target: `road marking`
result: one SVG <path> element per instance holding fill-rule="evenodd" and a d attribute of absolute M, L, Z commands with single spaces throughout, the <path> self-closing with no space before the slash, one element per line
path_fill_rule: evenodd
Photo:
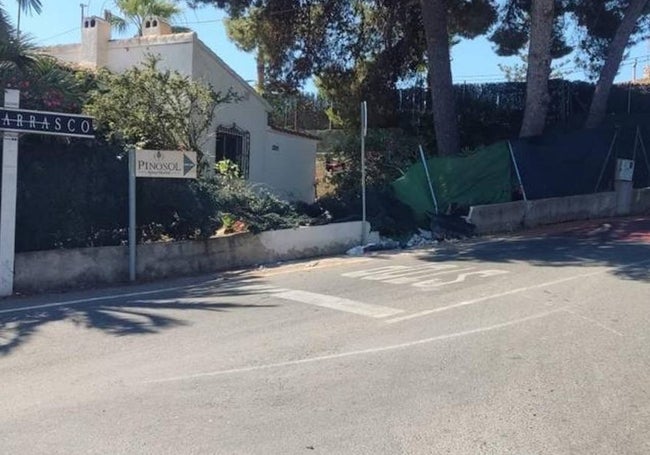
<path fill-rule="evenodd" d="M 416 283 L 422 278 L 418 275 L 426 274 L 427 278 L 433 276 L 437 276 L 452 273 L 457 273 L 459 272 L 473 270 L 473 267 L 463 268 L 458 269 L 456 265 L 451 265 L 448 267 L 444 267 L 440 266 L 438 269 L 439 271 L 431 273 L 430 271 L 418 271 L 412 272 L 406 276 L 400 276 L 396 278 L 384 280 L 384 282 L 392 284 L 407 284 Z"/>
<path fill-rule="evenodd" d="M 470 276 L 478 276 L 484 278 L 510 273 L 508 271 L 496 269 L 490 269 L 486 270 L 483 270 L 461 273 L 454 279 L 450 281 L 441 281 L 440 278 L 436 278 L 429 280 L 423 281 L 413 284 L 413 286 L 421 289 L 428 290 L 447 285 L 463 282 Z M 470 270 L 472 269 L 460 269 L 455 272 Z"/>
<path fill-rule="evenodd" d="M 292 301 L 304 303 L 321 307 L 377 318 L 382 318 L 399 314 L 404 312 L 404 310 L 378 305 L 365 303 L 348 299 L 333 296 L 304 291 L 287 289 L 273 291 L 274 297 Z"/>
<path fill-rule="evenodd" d="M 265 285 L 246 285 L 242 286 L 233 286 L 227 289 L 234 291 L 245 291 L 249 293 L 268 294 L 280 299 L 303 303 L 350 313 L 377 318 L 382 318 L 396 315 L 404 312 L 404 310 L 392 308 L 374 304 L 370 304 L 334 296 L 305 291 L 288 289 Z"/>
<path fill-rule="evenodd" d="M 344 273 L 340 276 L 354 278 L 363 278 L 371 276 L 375 274 L 389 273 L 392 272 L 407 271 L 412 269 L 412 267 L 399 265 L 393 266 L 386 266 L 358 271 Z"/>
<path fill-rule="evenodd" d="M 605 330 L 617 335 L 621 337 L 624 337 L 625 335 L 603 324 L 596 320 L 580 314 L 565 307 L 564 311 L 589 322 Z"/>
<path fill-rule="evenodd" d="M 87 303 L 148 295 L 176 291 L 198 286 L 209 285 L 209 283 L 199 283 L 181 286 L 165 288 L 147 291 L 141 291 L 78 299 L 34 305 L 4 309 L 0 309 L 0 314 L 4 314 L 51 308 L 68 306 L 83 303 Z M 313 267 L 308 264 L 299 269 L 290 268 L 286 270 L 280 270 L 273 272 L 265 272 L 257 270 L 253 270 L 245 273 L 252 275 L 270 276 L 299 271 L 306 271 L 341 265 L 358 263 L 370 261 L 370 258 L 364 258 L 352 259 L 342 258 L 338 261 L 328 261 L 321 264 L 317 262 Z M 244 285 L 236 289 L 243 290 L 247 290 Z M 250 290 L 257 291 L 263 291 L 259 289 L 250 288 Z M 251 285 L 254 287 L 258 285 Z"/>
<path fill-rule="evenodd" d="M 458 269 L 458 265 L 450 264 L 436 264 L 432 265 L 427 265 L 416 268 L 408 266 L 387 266 L 378 268 L 346 273 L 342 274 L 343 277 L 354 278 L 359 278 L 365 280 L 382 281 L 393 284 L 407 284 L 417 282 L 421 280 L 420 275 L 435 276 L 446 273 L 456 272 L 473 269 L 474 268 Z"/>
<path fill-rule="evenodd" d="M 80 303 L 84 303 L 111 300 L 127 297 L 134 297 L 161 293 L 175 291 L 197 286 L 196 284 L 182 286 L 165 288 L 147 291 L 141 291 L 103 296 L 87 298 L 56 302 L 45 304 L 35 305 L 5 309 L 0 310 L 0 314 L 2 314 L 49 308 L 55 307 L 68 306 Z"/>
<path fill-rule="evenodd" d="M 453 309 L 483 302 L 506 296 L 555 285 L 560 284 L 578 279 L 594 276 L 608 272 L 612 269 L 606 269 L 589 273 L 577 275 L 526 287 L 519 288 L 492 295 L 465 301 L 443 307 L 423 311 L 387 320 L 385 322 L 390 324 L 399 322 Z M 612 270 L 624 270 L 628 268 L 650 263 L 650 260 L 643 260 L 624 265 L 619 267 L 616 267 Z"/>
<path fill-rule="evenodd" d="M 491 295 L 464 301 L 455 304 L 428 310 L 426 310 L 395 318 L 386 321 L 386 323 L 394 323 L 416 318 L 461 307 L 472 305 L 499 298 L 532 290 L 560 284 L 578 279 L 589 277 L 604 273 L 603 271 L 598 271 L 585 274 L 582 274 L 555 280 L 535 285 L 515 289 Z"/>
<path fill-rule="evenodd" d="M 383 318 L 396 315 L 404 312 L 404 310 L 378 305 L 365 303 L 353 300 L 317 293 L 280 288 L 266 285 L 240 285 L 225 283 L 217 289 L 222 291 L 244 292 L 257 295 L 266 294 L 286 300 L 309 304 L 345 312 L 376 318 Z M 188 286 L 173 287 L 155 290 L 143 291 L 64 301 L 0 310 L 0 314 L 13 313 L 57 307 L 63 307 L 77 304 L 144 296 L 186 289 L 195 285 L 186 285 Z M 155 301 L 166 303 L 174 302 L 179 304 L 190 303 L 212 302 L 220 296 L 210 297 L 180 297 L 176 298 Z"/>
<path fill-rule="evenodd" d="M 254 270 L 247 272 L 248 275 L 263 277 L 267 277 L 297 272 L 303 272 L 346 265 L 368 262 L 372 260 L 371 258 L 337 258 L 332 260 L 327 260 L 327 259 L 305 263 L 291 264 L 284 264 L 277 267 L 270 267 Z"/>
<path fill-rule="evenodd" d="M 536 314 L 526 317 L 484 327 L 421 339 L 409 342 L 369 349 L 352 351 L 290 361 L 261 365 L 208 372 L 158 379 L 143 381 L 144 384 L 151 384 L 189 380 L 225 375 L 250 372 L 306 364 L 357 356 L 386 352 L 462 337 L 501 329 L 550 316 L 559 313 L 565 309 L 561 308 L 550 311 Z"/>
<path fill-rule="evenodd" d="M 510 273 L 509 271 L 497 269 L 479 270 L 475 266 L 467 267 L 462 267 L 456 264 L 442 263 L 437 263 L 417 267 L 400 265 L 392 266 L 387 266 L 376 268 L 344 273 L 340 275 L 349 278 L 355 278 L 366 280 L 381 281 L 385 283 L 396 284 L 410 284 L 415 287 L 425 290 L 431 290 L 443 286 L 464 282 L 468 277 L 473 276 L 484 278 Z M 440 281 L 439 275 L 448 275 L 451 274 L 457 274 L 456 278 L 448 281 Z"/>

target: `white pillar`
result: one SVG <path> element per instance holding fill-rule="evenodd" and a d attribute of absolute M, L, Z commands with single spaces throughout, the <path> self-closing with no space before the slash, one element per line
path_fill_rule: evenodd
<path fill-rule="evenodd" d="M 617 159 L 615 179 L 616 205 L 616 215 L 628 215 L 631 213 L 633 193 L 634 160 L 622 159 Z"/>
<path fill-rule="evenodd" d="M 0 208 L 0 296 L 10 296 L 13 292 L 14 270 L 15 236 L 17 179 L 18 147 L 18 133 L 5 132 L 3 140 L 2 181 Z M 6 88 L 4 96 L 4 108 L 19 108 L 20 91 Z"/>

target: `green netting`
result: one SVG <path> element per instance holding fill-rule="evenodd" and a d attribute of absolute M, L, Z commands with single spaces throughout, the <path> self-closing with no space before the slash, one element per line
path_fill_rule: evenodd
<path fill-rule="evenodd" d="M 463 156 L 445 157 L 433 157 L 427 160 L 427 164 L 440 212 L 445 213 L 451 205 L 465 206 L 508 202 L 512 200 L 511 170 L 509 150 L 506 142 L 500 142 Z M 411 208 L 420 222 L 427 220 L 427 212 L 434 213 L 434 207 L 422 162 L 410 166 L 406 174 L 392 183 L 397 198 Z"/>

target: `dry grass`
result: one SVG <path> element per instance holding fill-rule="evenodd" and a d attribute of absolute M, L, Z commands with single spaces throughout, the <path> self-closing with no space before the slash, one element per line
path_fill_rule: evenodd
<path fill-rule="evenodd" d="M 316 178 L 316 197 L 319 198 L 331 194 L 335 193 L 336 187 L 328 181 L 328 174 L 325 167 L 325 155 L 317 155 L 316 162 L 315 176 Z"/>

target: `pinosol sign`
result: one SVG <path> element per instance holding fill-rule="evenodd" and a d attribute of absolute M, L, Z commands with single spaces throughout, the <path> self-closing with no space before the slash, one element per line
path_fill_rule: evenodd
<path fill-rule="evenodd" d="M 180 178 L 193 179 L 197 178 L 196 157 L 196 153 L 192 152 L 161 150 L 145 150 L 137 149 L 135 157 L 135 177 L 163 178 Z"/>

